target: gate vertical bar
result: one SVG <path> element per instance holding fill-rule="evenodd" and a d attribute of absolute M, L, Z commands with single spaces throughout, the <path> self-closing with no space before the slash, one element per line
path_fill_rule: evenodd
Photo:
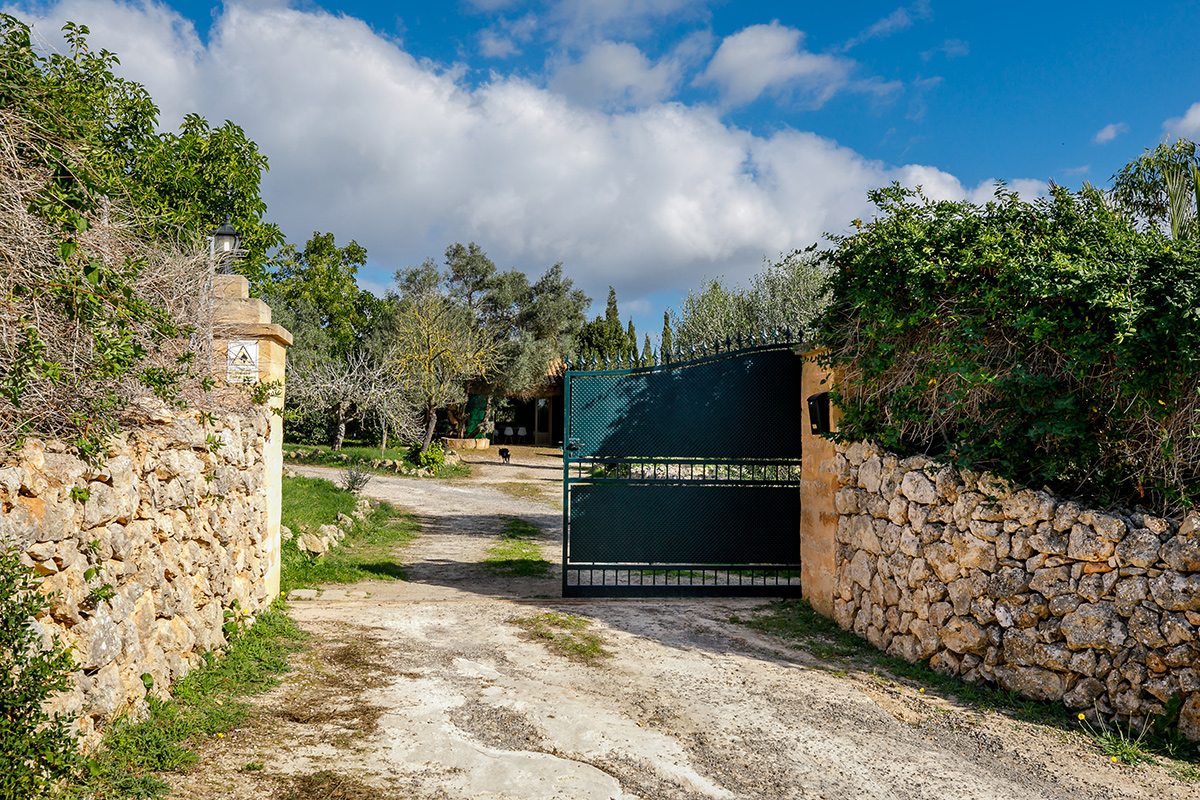
<path fill-rule="evenodd" d="M 568 367 L 564 372 L 564 394 L 563 411 L 564 417 L 563 446 L 563 524 L 562 547 L 562 596 L 567 596 L 568 574 L 567 566 L 568 562 L 570 507 L 570 477 L 571 429 L 571 386 L 572 376 L 571 371 Z"/>

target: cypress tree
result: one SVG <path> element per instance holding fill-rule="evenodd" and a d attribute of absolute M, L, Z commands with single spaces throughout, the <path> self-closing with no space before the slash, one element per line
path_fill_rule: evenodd
<path fill-rule="evenodd" d="M 660 345 L 660 359 L 662 363 L 667 363 L 670 359 L 670 354 L 673 346 L 669 312 L 664 310 L 664 322 L 662 335 Z"/>

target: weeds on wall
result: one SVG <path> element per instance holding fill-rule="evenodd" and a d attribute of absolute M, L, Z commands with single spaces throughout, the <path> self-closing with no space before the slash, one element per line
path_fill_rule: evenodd
<path fill-rule="evenodd" d="M 154 686 L 148 675 L 142 677 L 147 686 L 149 715 L 140 721 L 120 717 L 110 725 L 101 747 L 87 759 L 84 769 L 65 791 L 68 797 L 116 800 L 162 796 L 170 787 L 160 773 L 184 771 L 197 760 L 194 748 L 208 737 L 223 738 L 225 733 L 245 720 L 251 708 L 243 697 L 265 691 L 279 684 L 278 675 L 288 670 L 287 655 L 298 648 L 305 636 L 280 607 L 259 614 L 253 625 L 238 627 L 220 658 L 211 652 L 204 655 L 204 663 L 178 682 L 165 700 L 150 693 Z"/>
<path fill-rule="evenodd" d="M 880 214 L 852 235 L 837 237 L 831 256 L 833 300 L 821 322 L 820 339 L 829 348 L 823 364 L 841 373 L 834 399 L 843 411 L 839 435 L 843 440 L 874 439 L 892 451 L 929 453 L 1025 483 L 1107 503 L 1138 503 L 1161 512 L 1194 506 L 1200 501 L 1200 316 L 1200 240 L 1172 240 L 1156 229 L 1140 230 L 1096 189 L 1073 192 L 1054 186 L 1049 197 L 1026 203 L 1002 186 L 989 203 L 931 201 L 917 192 L 896 185 L 869 193 Z"/>

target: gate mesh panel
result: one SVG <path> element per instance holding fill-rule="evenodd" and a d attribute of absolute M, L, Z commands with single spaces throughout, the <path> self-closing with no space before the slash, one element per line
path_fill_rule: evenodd
<path fill-rule="evenodd" d="M 799 359 L 790 348 L 763 347 L 689 362 L 624 371 L 566 373 L 564 473 L 564 596 L 799 595 L 799 468 L 803 419 Z"/>

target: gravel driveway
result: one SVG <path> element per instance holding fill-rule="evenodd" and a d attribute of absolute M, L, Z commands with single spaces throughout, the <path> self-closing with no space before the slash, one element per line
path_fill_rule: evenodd
<path fill-rule="evenodd" d="M 833 670 L 828 664 L 729 620 L 750 615 L 760 600 L 564 601 L 559 571 L 546 578 L 499 578 L 477 563 L 511 515 L 540 528 L 547 559 L 559 560 L 561 463 L 531 448 L 514 448 L 514 464 L 503 467 L 492 453 L 477 453 L 473 479 L 450 482 L 376 477 L 364 493 L 410 508 L 424 519 L 424 533 L 402 553 L 410 581 L 370 583 L 328 588 L 318 600 L 291 603 L 292 614 L 316 639 L 283 686 L 260 699 L 257 721 L 202 749 L 203 768 L 176 783 L 177 796 L 199 798 L 476 798 L 500 799 L 712 798 L 951 798 L 1057 800 L 1196 797 L 1199 793 L 1156 769 L 1135 770 L 1112 764 L 1074 736 L 968 709 L 881 676 Z M 611 655 L 595 664 L 578 663 L 551 652 L 512 622 L 548 611 L 571 613 L 589 621 Z M 513 483 L 545 494 L 529 499 L 511 497 Z M 301 474 L 333 476 L 335 469 L 296 467 Z"/>

